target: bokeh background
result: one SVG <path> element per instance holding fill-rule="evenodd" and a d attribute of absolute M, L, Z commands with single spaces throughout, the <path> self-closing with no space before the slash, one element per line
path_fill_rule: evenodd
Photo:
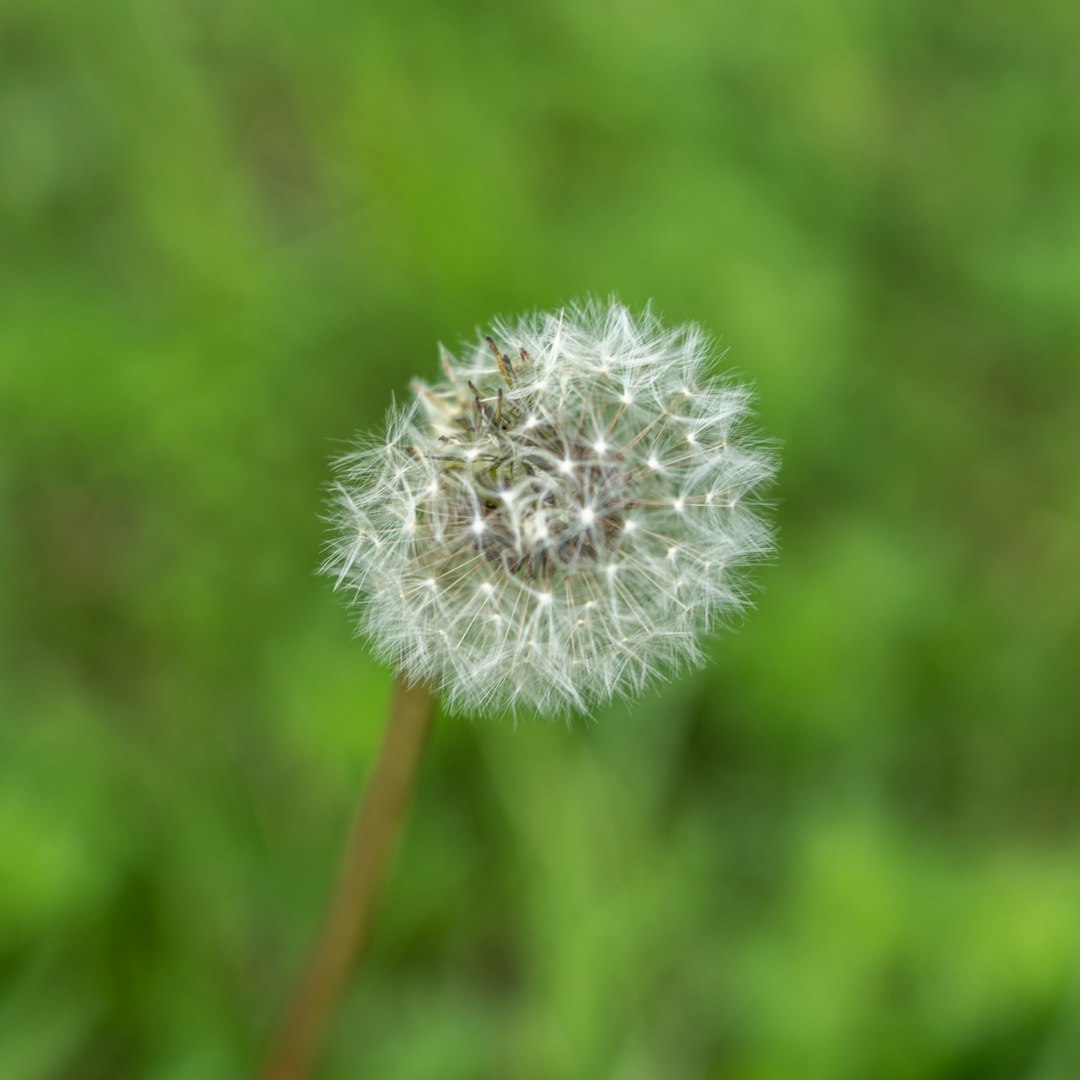
<path fill-rule="evenodd" d="M 251 1075 L 320 914 L 345 828 L 380 734 L 391 674 L 373 663 L 317 566 L 327 463 L 418 374 L 436 373 L 436 340 L 452 345 L 490 318 L 593 293 L 705 323 L 730 350 L 724 362 L 757 384 L 762 424 L 786 449 L 776 496 L 782 550 L 744 627 L 716 641 L 711 666 L 640 702 L 567 727 L 450 717 L 439 720 L 370 954 L 329 1040 L 321 1078 L 707 1080 L 1066 1080 L 1080 1076 L 1080 464 L 1080 7 L 1070 2 L 692 2 L 407 3 L 8 0 L 0 8 L 0 1076 L 7 1080 L 223 1080 Z"/>

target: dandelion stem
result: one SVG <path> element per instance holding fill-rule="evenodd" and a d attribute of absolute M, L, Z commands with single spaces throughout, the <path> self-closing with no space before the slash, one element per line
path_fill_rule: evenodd
<path fill-rule="evenodd" d="M 344 853 L 338 880 L 318 937 L 277 1034 L 264 1080 L 305 1080 L 309 1077 L 323 1036 L 345 988 L 350 971 L 358 961 L 368 941 L 379 887 L 407 812 L 435 702 L 431 692 L 421 685 L 407 686 L 400 678 L 396 685 L 383 741 Z"/>

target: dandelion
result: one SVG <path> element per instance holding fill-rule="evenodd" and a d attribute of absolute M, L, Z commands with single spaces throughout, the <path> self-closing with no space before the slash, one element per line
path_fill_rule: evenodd
<path fill-rule="evenodd" d="M 694 324 L 669 330 L 649 311 L 636 315 L 619 305 L 587 304 L 499 323 L 456 359 L 443 352 L 441 381 L 415 384 L 413 401 L 390 412 L 385 439 L 341 460 L 335 517 L 339 528 L 326 568 L 360 605 L 362 626 L 379 654 L 410 680 L 436 688 L 449 708 L 477 712 L 520 710 L 551 714 L 590 709 L 615 697 L 635 695 L 654 680 L 701 659 L 704 635 L 748 603 L 743 568 L 771 550 L 770 531 L 758 513 L 761 491 L 774 472 L 773 459 L 749 425 L 750 394 L 745 387 L 712 379 L 710 341 Z"/>
<path fill-rule="evenodd" d="M 390 412 L 385 437 L 341 459 L 334 517 L 338 528 L 325 568 L 361 608 L 361 626 L 400 674 L 383 743 L 351 837 L 327 917 L 279 1032 L 265 1076 L 270 1080 L 299 1080 L 310 1075 L 324 1030 L 370 928 L 377 888 L 405 814 L 438 691 L 449 708 L 477 711 L 529 710 L 542 714 L 587 710 L 703 658 L 703 636 L 748 603 L 743 568 L 770 550 L 770 531 L 758 513 L 762 489 L 773 474 L 773 459 L 749 424 L 750 396 L 746 388 L 709 377 L 710 343 L 696 325 L 667 330 L 649 310 L 635 316 L 621 305 L 588 303 L 495 326 L 458 359 L 442 353 L 443 379 L 431 385 L 417 381 L 410 405 Z"/>

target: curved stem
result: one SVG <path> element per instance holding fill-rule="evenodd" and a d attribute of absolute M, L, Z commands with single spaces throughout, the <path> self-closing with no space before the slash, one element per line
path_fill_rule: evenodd
<path fill-rule="evenodd" d="M 418 767 L 433 713 L 434 699 L 430 691 L 421 685 L 407 686 L 400 678 L 396 685 L 384 738 L 345 850 L 338 881 L 318 937 L 276 1037 L 273 1051 L 264 1074 L 265 1080 L 305 1080 L 309 1077 L 323 1036 L 353 968 L 367 944 L 380 883 L 408 808 Z"/>

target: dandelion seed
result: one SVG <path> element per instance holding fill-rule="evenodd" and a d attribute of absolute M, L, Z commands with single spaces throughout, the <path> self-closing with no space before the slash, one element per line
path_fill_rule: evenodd
<path fill-rule="evenodd" d="M 618 305 L 587 304 L 496 325 L 457 359 L 444 355 L 442 380 L 430 386 L 417 383 L 413 403 L 390 412 L 386 440 L 342 459 L 336 519 L 340 529 L 324 568 L 361 606 L 361 623 L 379 654 L 409 678 L 439 689 L 450 710 L 528 709 L 545 714 L 592 708 L 617 696 L 633 695 L 658 676 L 701 659 L 701 638 L 748 603 L 741 569 L 771 551 L 770 531 L 756 509 L 775 462 L 751 429 L 747 390 L 709 379 L 711 356 L 697 327 L 665 328 L 649 310 L 636 316 Z"/>

